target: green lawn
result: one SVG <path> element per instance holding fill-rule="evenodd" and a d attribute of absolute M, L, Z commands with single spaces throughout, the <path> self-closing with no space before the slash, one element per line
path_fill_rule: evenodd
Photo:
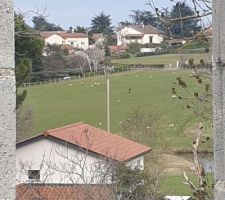
<path fill-rule="evenodd" d="M 161 64 L 165 64 L 169 66 L 171 63 L 173 67 L 176 67 L 176 63 L 179 58 L 182 55 L 178 54 L 165 54 L 163 55 L 150 56 L 142 57 L 133 57 L 131 58 L 114 60 L 114 63 L 125 64 Z M 199 60 L 203 58 L 208 59 L 206 60 L 210 61 L 210 55 L 208 54 L 185 54 L 183 55 L 187 57 L 187 60 L 191 58 L 193 58 L 197 64 L 198 62 L 199 64 Z"/>
<path fill-rule="evenodd" d="M 160 190 L 163 194 L 168 195 L 174 195 L 183 196 L 181 195 L 188 196 L 192 196 L 192 190 L 191 190 L 189 185 L 184 184 L 186 181 L 183 175 L 178 175 L 180 176 L 172 176 L 166 177 L 161 181 L 160 186 Z M 188 176 L 191 182 L 194 183 L 198 188 L 198 180 L 196 176 L 192 174 L 188 175 Z M 212 186 L 213 180 L 212 174 L 209 174 L 206 176 L 207 182 L 209 184 L 209 188 L 211 184 Z M 211 191 L 212 193 L 212 190 Z"/>
<path fill-rule="evenodd" d="M 196 118 L 193 113 L 185 108 L 185 102 L 171 99 L 171 88 L 174 87 L 174 81 L 177 76 L 181 76 L 188 80 L 193 88 L 195 87 L 189 76 L 190 72 L 141 72 L 137 73 L 123 74 L 111 77 L 111 129 L 113 133 L 121 134 L 120 124 L 126 119 L 127 113 L 136 108 L 140 108 L 146 112 L 151 111 L 158 112 L 160 119 L 160 126 L 159 135 L 162 138 L 161 143 L 155 143 L 154 147 L 163 146 L 169 150 L 184 149 L 191 149 L 191 145 L 193 140 L 193 134 L 186 131 L 193 129 L 200 120 Z M 27 88 L 28 94 L 25 103 L 31 105 L 34 111 L 34 129 L 27 137 L 37 134 L 45 130 L 58 127 L 69 124 L 83 121 L 103 129 L 106 129 L 106 120 L 105 77 L 97 77 L 83 80 L 75 80 L 70 82 L 58 83 Z M 207 143 L 203 148 L 207 149 L 211 148 L 211 144 Z M 175 124 L 175 127 L 169 128 L 169 124 Z M 92 86 L 97 82 L 101 84 L 97 86 Z M 127 93 L 129 88 L 131 88 L 131 94 Z"/>

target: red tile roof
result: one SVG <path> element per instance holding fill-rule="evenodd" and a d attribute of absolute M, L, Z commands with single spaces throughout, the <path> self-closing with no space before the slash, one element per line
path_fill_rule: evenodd
<path fill-rule="evenodd" d="M 45 39 L 55 34 L 60 36 L 61 37 L 65 39 L 68 38 L 87 38 L 88 36 L 86 34 L 82 33 L 71 33 L 64 31 L 43 31 L 41 32 L 40 33 L 41 37 Z"/>
<path fill-rule="evenodd" d="M 127 26 L 138 31 L 144 34 L 162 34 L 163 32 L 156 28 L 150 25 L 131 25 Z"/>
<path fill-rule="evenodd" d="M 152 150 L 148 147 L 133 141 L 117 135 L 108 132 L 90 125 L 83 123 L 74 124 L 59 128 L 46 131 L 42 134 L 33 138 L 33 139 L 43 135 L 46 137 L 60 140 L 61 141 L 67 142 L 80 148 L 82 148 L 101 156 L 119 161 L 128 161 L 148 153 Z M 30 140 L 32 140 L 32 138 L 18 143 L 21 144 Z"/>
<path fill-rule="evenodd" d="M 109 200 L 112 195 L 112 190 L 109 185 L 68 185 L 40 184 L 21 184 L 16 186 L 16 200 L 83 200 L 94 199 Z"/>
<path fill-rule="evenodd" d="M 213 32 L 212 27 L 211 27 L 207 29 L 203 32 L 203 36 L 204 35 L 207 37 L 211 37 L 212 35 L 212 30 Z"/>
<path fill-rule="evenodd" d="M 66 44 L 62 44 L 61 47 L 61 49 L 71 50 L 75 50 L 75 49 L 72 45 Z"/>
<path fill-rule="evenodd" d="M 115 51 L 126 50 L 127 48 L 127 47 L 120 45 L 119 46 L 115 45 L 108 45 L 110 46 L 106 46 L 111 50 Z"/>

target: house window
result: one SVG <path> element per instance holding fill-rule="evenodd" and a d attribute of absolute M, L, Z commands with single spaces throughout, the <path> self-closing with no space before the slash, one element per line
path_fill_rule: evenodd
<path fill-rule="evenodd" d="M 31 180 L 40 180 L 40 170 L 28 170 L 28 179 Z"/>
<path fill-rule="evenodd" d="M 149 43 L 153 43 L 153 37 L 151 35 L 149 38 Z"/>
<path fill-rule="evenodd" d="M 72 47 L 74 44 L 74 42 L 71 42 Z"/>

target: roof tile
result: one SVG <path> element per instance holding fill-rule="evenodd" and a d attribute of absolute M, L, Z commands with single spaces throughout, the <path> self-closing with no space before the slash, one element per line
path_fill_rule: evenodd
<path fill-rule="evenodd" d="M 70 144 L 78 146 L 89 151 L 105 157 L 119 161 L 128 161 L 132 159 L 148 153 L 152 150 L 148 147 L 118 135 L 114 134 L 84 123 L 78 123 L 51 130 L 45 131 L 42 135 L 46 137 L 58 139 L 64 142 L 70 143 Z M 32 139 L 33 138 L 23 141 L 17 144 L 21 144 L 28 141 Z"/>

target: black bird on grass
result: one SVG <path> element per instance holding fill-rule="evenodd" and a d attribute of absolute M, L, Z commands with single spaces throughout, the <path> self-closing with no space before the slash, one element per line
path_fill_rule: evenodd
<path fill-rule="evenodd" d="M 131 88 L 129 88 L 128 92 L 130 95 L 131 91 Z"/>

